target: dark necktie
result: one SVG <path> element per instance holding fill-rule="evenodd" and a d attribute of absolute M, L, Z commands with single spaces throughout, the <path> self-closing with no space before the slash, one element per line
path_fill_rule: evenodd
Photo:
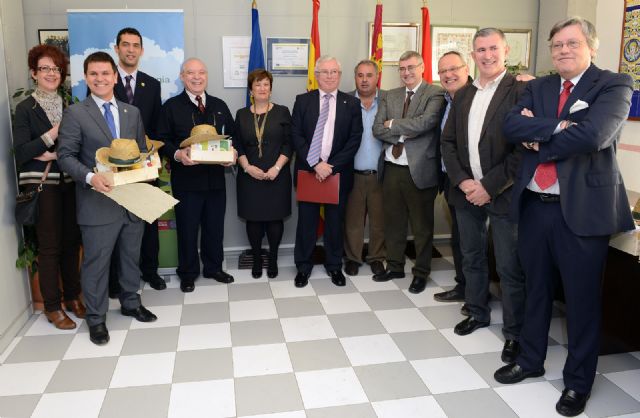
<path fill-rule="evenodd" d="M 110 106 L 111 108 L 111 103 L 106 101 L 103 105 L 104 111 L 104 117 L 111 133 L 113 138 L 117 138 L 117 133 L 115 125 L 114 117 L 111 111 Z"/>
<path fill-rule="evenodd" d="M 202 98 L 199 94 L 197 97 L 196 95 L 196 99 L 199 112 L 203 114 L 205 113 L 205 107 L 203 104 Z"/>
<path fill-rule="evenodd" d="M 131 85 L 131 80 L 134 78 L 130 75 L 126 75 L 128 76 L 125 76 L 125 90 L 128 101 L 129 104 L 133 104 L 134 98 L 134 94 Z"/>
<path fill-rule="evenodd" d="M 307 157 L 308 164 L 312 167 L 318 163 L 321 155 L 323 134 L 328 117 L 331 95 L 326 93 L 323 97 L 322 105 L 310 146 Z"/>
<path fill-rule="evenodd" d="M 399 142 L 394 144 L 392 148 L 392 156 L 397 159 L 402 155 L 404 144 L 403 142 Z M 409 90 L 406 97 L 403 108 L 402 117 L 403 119 L 406 115 L 411 102 L 411 98 L 414 93 L 413 91 Z"/>
<path fill-rule="evenodd" d="M 557 170 L 555 161 L 538 164 L 534 177 L 535 183 L 544 191 L 553 185 L 557 180 Z M 570 94 L 573 83 L 566 79 L 563 84 L 563 89 L 560 94 L 557 112 L 557 116 L 559 117 Z"/>

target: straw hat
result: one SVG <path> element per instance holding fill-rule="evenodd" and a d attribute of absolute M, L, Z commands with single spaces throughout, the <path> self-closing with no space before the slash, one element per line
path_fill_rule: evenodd
<path fill-rule="evenodd" d="M 211 125 L 205 124 L 201 124 L 193 127 L 189 137 L 180 143 L 180 147 L 186 147 L 192 144 L 213 140 L 227 139 L 230 135 L 219 135 L 215 127 Z"/>
<path fill-rule="evenodd" d="M 141 153 L 136 140 L 132 139 L 123 139 L 119 138 L 112 141 L 109 147 L 105 147 L 99 148 L 96 152 L 96 161 L 104 166 L 113 167 L 130 167 L 141 162 L 145 159 L 147 154 Z"/>
<path fill-rule="evenodd" d="M 150 139 L 148 136 L 145 136 L 147 150 L 149 155 L 159 151 L 158 150 L 164 145 L 164 142 Z"/>

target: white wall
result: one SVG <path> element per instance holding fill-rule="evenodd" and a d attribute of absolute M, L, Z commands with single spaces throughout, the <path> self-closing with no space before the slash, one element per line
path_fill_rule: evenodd
<path fill-rule="evenodd" d="M 0 136 L 3 140 L 4 146 L 0 148 L 0 196 L 4 197 L 0 205 L 0 268 L 0 353 L 10 343 L 31 312 L 29 288 L 26 272 L 15 268 L 15 263 L 21 231 L 16 227 L 13 214 L 16 190 L 16 178 L 14 161 L 11 149 L 11 135 L 7 69 L 14 68 L 10 60 L 6 58 L 4 53 L 0 53 Z M 22 30 L 21 24 L 21 5 L 5 0 L 0 2 L 0 51 L 6 51 L 5 46 L 12 44 L 8 41 L 13 38 L 8 32 L 15 32 L 16 26 Z"/>
<path fill-rule="evenodd" d="M 599 0 L 596 11 L 596 27 L 600 41 L 600 46 L 596 63 L 599 67 L 618 72 L 620 56 L 620 47 L 622 34 L 621 25 L 623 20 L 624 6 L 624 0 Z M 618 161 L 622 172 L 626 188 L 640 193 L 640 152 L 618 149 Z M 621 140 L 621 144 L 626 144 L 640 146 L 640 121 L 626 121 Z"/>

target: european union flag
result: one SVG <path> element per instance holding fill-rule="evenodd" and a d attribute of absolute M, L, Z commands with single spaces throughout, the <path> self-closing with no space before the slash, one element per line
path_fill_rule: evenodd
<path fill-rule="evenodd" d="M 249 73 L 256 69 L 265 68 L 264 55 L 262 45 L 262 41 L 259 22 L 259 15 L 256 3 L 257 2 L 253 1 L 252 8 L 252 38 L 250 48 L 248 71 Z M 249 97 L 249 91 L 247 91 L 247 96 L 246 101 L 248 107 L 251 103 Z"/>

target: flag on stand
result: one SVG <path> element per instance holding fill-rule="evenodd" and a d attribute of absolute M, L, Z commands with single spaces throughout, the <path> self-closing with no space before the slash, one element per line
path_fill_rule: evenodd
<path fill-rule="evenodd" d="M 248 72 L 261 68 L 265 68 L 264 56 L 259 22 L 259 15 L 256 2 L 257 1 L 253 0 L 252 7 L 252 37 L 250 47 L 248 68 Z M 247 90 L 246 103 L 248 107 L 251 103 L 250 102 L 249 90 Z"/>
<path fill-rule="evenodd" d="M 426 1 L 427 0 L 423 1 L 422 14 L 422 55 L 424 63 L 424 70 L 423 77 L 428 83 L 432 83 L 432 50 L 430 28 L 430 19 L 428 7 L 426 5 Z"/>
<path fill-rule="evenodd" d="M 382 70 L 383 43 L 382 30 L 382 13 L 383 9 L 382 0 L 378 0 L 376 7 L 371 45 L 371 60 L 377 63 L 379 76 L 377 85 L 379 89 L 381 84 Z"/>
<path fill-rule="evenodd" d="M 318 14 L 320 6 L 320 0 L 312 0 L 313 4 L 313 11 L 311 32 L 308 61 L 308 71 L 307 92 L 318 88 L 317 81 L 315 75 L 315 62 L 320 56 L 320 39 L 318 25 Z"/>

